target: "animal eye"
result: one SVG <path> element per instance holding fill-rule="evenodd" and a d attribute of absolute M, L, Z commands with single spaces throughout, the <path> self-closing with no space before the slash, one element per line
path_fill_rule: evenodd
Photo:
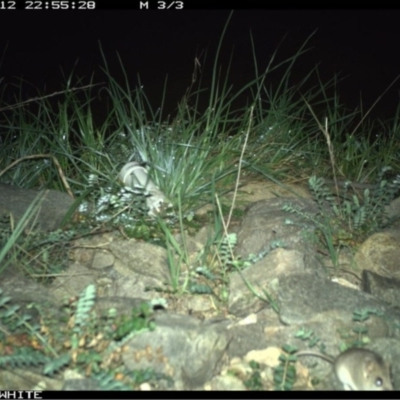
<path fill-rule="evenodd" d="M 377 377 L 375 381 L 375 385 L 381 387 L 383 384 L 383 379 L 379 377 Z"/>

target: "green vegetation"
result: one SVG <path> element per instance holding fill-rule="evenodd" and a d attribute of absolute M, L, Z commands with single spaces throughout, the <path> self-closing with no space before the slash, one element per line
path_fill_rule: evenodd
<path fill-rule="evenodd" d="M 2 351 L 0 358 L 0 366 L 5 367 L 40 366 L 44 375 L 53 376 L 63 368 L 67 366 L 74 369 L 84 375 L 90 375 L 103 390 L 124 390 L 135 389 L 140 384 L 153 378 L 151 371 L 130 371 L 124 368 L 119 361 L 121 348 L 128 338 L 141 332 L 156 329 L 151 319 L 152 312 L 147 304 L 143 304 L 137 309 L 133 309 L 130 316 L 117 317 L 112 310 L 106 315 L 98 315 L 93 308 L 95 303 L 96 291 L 94 285 L 89 285 L 74 302 L 67 303 L 63 309 L 65 324 L 60 326 L 59 316 L 49 314 L 48 310 L 43 310 L 36 304 L 35 308 L 41 316 L 40 324 L 32 323 L 32 316 L 17 305 L 11 304 L 10 297 L 4 296 L 0 290 L 0 319 L 2 326 L 6 326 L 0 334 L 2 346 L 13 348 L 12 352 Z"/>

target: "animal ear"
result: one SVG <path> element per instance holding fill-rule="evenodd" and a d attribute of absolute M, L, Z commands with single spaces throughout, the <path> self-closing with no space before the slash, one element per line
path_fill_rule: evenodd
<path fill-rule="evenodd" d="M 363 373 L 365 378 L 369 377 L 374 371 L 375 365 L 375 363 L 373 359 L 368 357 L 365 361 L 363 367 Z"/>

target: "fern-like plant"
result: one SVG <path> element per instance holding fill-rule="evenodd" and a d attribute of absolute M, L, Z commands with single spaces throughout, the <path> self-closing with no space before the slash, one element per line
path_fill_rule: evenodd
<path fill-rule="evenodd" d="M 394 199 L 400 190 L 400 175 L 389 182 L 383 177 L 387 169 L 383 169 L 379 177 L 379 181 L 374 188 L 364 190 L 361 196 L 349 193 L 350 182 L 345 183 L 341 195 L 336 197 L 326 185 L 324 179 L 313 176 L 309 180 L 310 189 L 320 211 L 316 214 L 303 212 L 300 208 L 292 205 L 284 205 L 283 210 L 293 213 L 313 222 L 317 229 L 319 240 L 328 248 L 335 265 L 336 257 L 335 246 L 351 246 L 363 241 L 367 236 L 384 227 L 390 222 L 386 216 L 385 207 Z"/>

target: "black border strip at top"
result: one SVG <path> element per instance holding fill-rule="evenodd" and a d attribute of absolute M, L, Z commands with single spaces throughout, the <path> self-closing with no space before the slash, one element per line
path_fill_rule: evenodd
<path fill-rule="evenodd" d="M 345 2 L 340 0 L 332 1 L 328 0 L 322 3 L 308 2 L 300 2 L 297 0 L 263 1 L 259 0 L 237 0 L 233 1 L 223 0 L 2 0 L 2 10 L 6 10 L 10 11 L 13 9 L 31 11 L 29 12 L 49 11 L 51 10 L 59 13 L 71 11 L 76 12 L 88 12 L 96 10 L 137 10 L 143 12 L 155 11 L 162 12 L 179 12 L 185 10 L 257 10 L 280 9 L 313 9 L 317 8 L 330 9 L 359 9 L 359 3 L 349 1 Z M 375 3 L 377 8 L 393 8 L 393 3 Z"/>

